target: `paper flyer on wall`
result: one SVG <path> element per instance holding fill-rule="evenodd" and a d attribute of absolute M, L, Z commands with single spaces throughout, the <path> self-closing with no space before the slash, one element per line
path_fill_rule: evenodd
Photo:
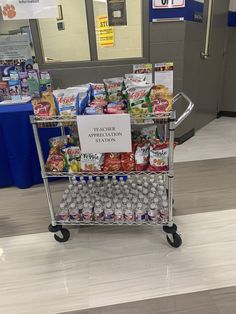
<path fill-rule="evenodd" d="M 155 64 L 155 73 L 154 77 L 155 81 L 155 85 L 162 85 L 166 88 L 167 88 L 169 92 L 173 95 L 173 80 L 174 66 L 173 62 L 166 62 L 164 63 L 159 63 Z"/>
<path fill-rule="evenodd" d="M 56 18 L 58 14 L 57 4 L 56 0 L 1 0 L 0 5 L 2 9 L 3 19 L 6 20 L 15 20 L 28 19 L 51 18 Z"/>
<path fill-rule="evenodd" d="M 137 65 L 133 65 L 133 73 L 140 74 L 146 74 L 146 80 L 148 83 L 152 83 L 153 81 L 153 76 L 152 71 L 153 69 L 152 64 L 135 64 Z"/>

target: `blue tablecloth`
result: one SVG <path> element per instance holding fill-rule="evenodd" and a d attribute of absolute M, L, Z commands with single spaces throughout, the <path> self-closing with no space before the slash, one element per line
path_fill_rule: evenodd
<path fill-rule="evenodd" d="M 31 124 L 30 125 L 29 117 L 33 112 L 31 103 L 26 104 L 12 105 L 0 105 L 0 187 L 13 186 L 21 188 L 27 188 L 31 186 L 42 182 L 38 157 Z M 50 137 L 60 135 L 60 130 L 55 128 L 51 129 L 40 129 L 40 137 L 45 160 L 47 157 L 49 148 L 48 145 L 48 140 Z"/>

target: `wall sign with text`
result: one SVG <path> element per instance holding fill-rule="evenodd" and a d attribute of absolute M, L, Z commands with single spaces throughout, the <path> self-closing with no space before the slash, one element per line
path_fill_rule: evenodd
<path fill-rule="evenodd" d="M 130 152 L 132 151 L 131 136 L 131 131 L 130 114 L 120 114 L 112 115 L 106 114 L 108 115 L 81 116 L 77 116 L 78 129 L 82 153 L 103 153 Z"/>
<path fill-rule="evenodd" d="M 185 0 L 153 0 L 153 9 L 164 9 L 169 8 L 167 9 L 181 8 L 185 7 Z"/>
<path fill-rule="evenodd" d="M 32 19 L 47 18 L 56 18 L 58 14 L 57 4 L 57 0 L 1 0 L 0 3 L 2 9 L 3 19 L 6 20 Z"/>

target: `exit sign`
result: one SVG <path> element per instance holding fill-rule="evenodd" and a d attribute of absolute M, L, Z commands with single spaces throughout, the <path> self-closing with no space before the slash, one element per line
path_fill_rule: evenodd
<path fill-rule="evenodd" d="M 168 9 L 181 8 L 185 7 L 185 0 L 153 0 L 153 9 Z"/>

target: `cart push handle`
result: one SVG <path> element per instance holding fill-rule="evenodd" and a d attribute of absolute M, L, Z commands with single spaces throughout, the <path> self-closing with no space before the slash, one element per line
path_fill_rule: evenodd
<path fill-rule="evenodd" d="M 175 123 L 175 128 L 177 128 L 189 115 L 193 109 L 194 108 L 194 104 L 191 100 L 185 93 L 181 92 L 180 91 L 173 99 L 173 104 L 175 104 L 179 99 L 183 98 L 188 102 L 188 106 L 184 113 L 181 115 Z"/>

